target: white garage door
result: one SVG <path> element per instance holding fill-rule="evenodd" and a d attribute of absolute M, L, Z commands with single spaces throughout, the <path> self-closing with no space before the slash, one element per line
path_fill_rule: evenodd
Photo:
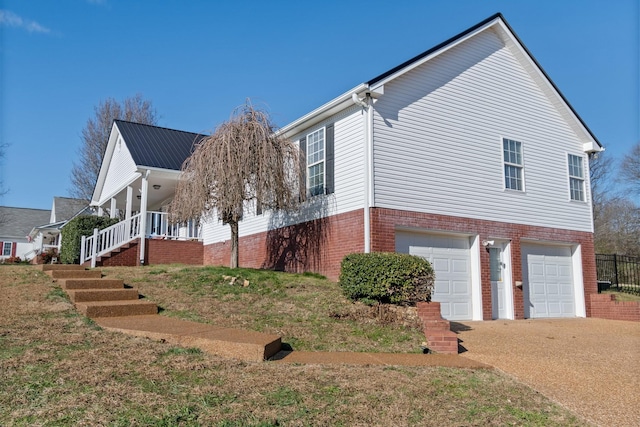
<path fill-rule="evenodd" d="M 469 241 L 468 237 L 455 237 L 407 232 L 396 232 L 396 252 L 407 253 L 423 257 L 430 261 L 435 271 L 435 287 L 431 299 L 441 303 L 441 312 L 443 317 L 448 320 L 472 320 L 472 300 L 471 271 Z"/>
<path fill-rule="evenodd" d="M 572 268 L 571 251 L 570 247 L 537 245 L 522 245 L 523 276 L 525 287 L 525 317 L 535 318 L 576 317 L 576 310 Z"/>

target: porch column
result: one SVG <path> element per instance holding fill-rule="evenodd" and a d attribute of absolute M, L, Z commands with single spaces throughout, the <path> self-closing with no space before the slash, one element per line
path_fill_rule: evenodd
<path fill-rule="evenodd" d="M 140 215 L 140 235 L 141 233 L 140 242 L 140 265 L 144 265 L 145 261 L 146 237 L 147 208 L 148 186 L 148 177 L 150 173 L 150 170 L 147 170 L 142 178 L 141 198 Z"/>
<path fill-rule="evenodd" d="M 104 211 L 101 205 L 99 206 L 98 207 L 98 216 L 103 216 L 104 212 Z"/>
<path fill-rule="evenodd" d="M 126 199 L 125 218 L 126 219 L 128 220 L 131 216 L 132 208 L 132 202 L 133 188 L 130 186 L 128 186 L 127 189 Z"/>
<path fill-rule="evenodd" d="M 116 200 L 114 196 L 110 201 L 110 218 L 116 218 L 117 209 L 116 206 Z"/>

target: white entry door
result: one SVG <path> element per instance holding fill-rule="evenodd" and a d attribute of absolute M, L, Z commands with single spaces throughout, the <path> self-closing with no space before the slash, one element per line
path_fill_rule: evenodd
<path fill-rule="evenodd" d="M 492 319 L 505 319 L 509 318 L 507 307 L 507 298 L 505 274 L 505 269 L 506 265 L 504 261 L 504 252 L 501 246 L 487 248 L 489 249 L 490 264 L 491 288 L 492 304 Z"/>

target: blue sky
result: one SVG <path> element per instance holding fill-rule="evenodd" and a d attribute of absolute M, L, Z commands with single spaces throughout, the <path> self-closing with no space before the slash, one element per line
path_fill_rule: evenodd
<path fill-rule="evenodd" d="M 283 126 L 360 83 L 370 79 L 470 27 L 497 12 L 502 12 L 517 34 L 612 156 L 620 157 L 640 139 L 639 0 L 530 0 L 508 1 L 487 0 L 375 1 L 250 1 L 0 0 L 0 141 L 9 144 L 0 167 L 0 177 L 10 192 L 0 198 L 0 205 L 50 209 L 53 196 L 68 196 L 72 162 L 78 159 L 81 132 L 97 103 L 110 97 L 120 100 L 139 93 L 152 101 L 159 113 L 161 126 L 196 132 L 210 132 L 249 96 L 255 104 L 267 107 L 278 125 Z"/>

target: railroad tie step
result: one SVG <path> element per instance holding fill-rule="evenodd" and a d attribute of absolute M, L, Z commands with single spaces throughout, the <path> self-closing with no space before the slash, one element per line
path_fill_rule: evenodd
<path fill-rule="evenodd" d="M 123 289 L 82 289 L 68 290 L 66 291 L 72 301 L 77 303 L 80 302 L 105 301 L 119 301 L 138 300 L 140 296 L 137 289 Z"/>
<path fill-rule="evenodd" d="M 120 279 L 94 278 L 92 279 L 72 278 L 70 279 L 60 279 L 58 283 L 59 283 L 62 289 L 67 290 L 92 289 L 124 289 L 124 282 Z"/>
<path fill-rule="evenodd" d="M 75 305 L 77 309 L 86 316 L 91 318 L 106 317 L 115 317 L 132 316 L 157 314 L 158 309 L 155 303 L 139 299 L 137 300 L 107 301 L 77 302 Z"/>
<path fill-rule="evenodd" d="M 61 270 L 83 270 L 87 269 L 83 266 L 76 264 L 41 264 L 40 266 L 40 270 L 44 271 Z"/>

